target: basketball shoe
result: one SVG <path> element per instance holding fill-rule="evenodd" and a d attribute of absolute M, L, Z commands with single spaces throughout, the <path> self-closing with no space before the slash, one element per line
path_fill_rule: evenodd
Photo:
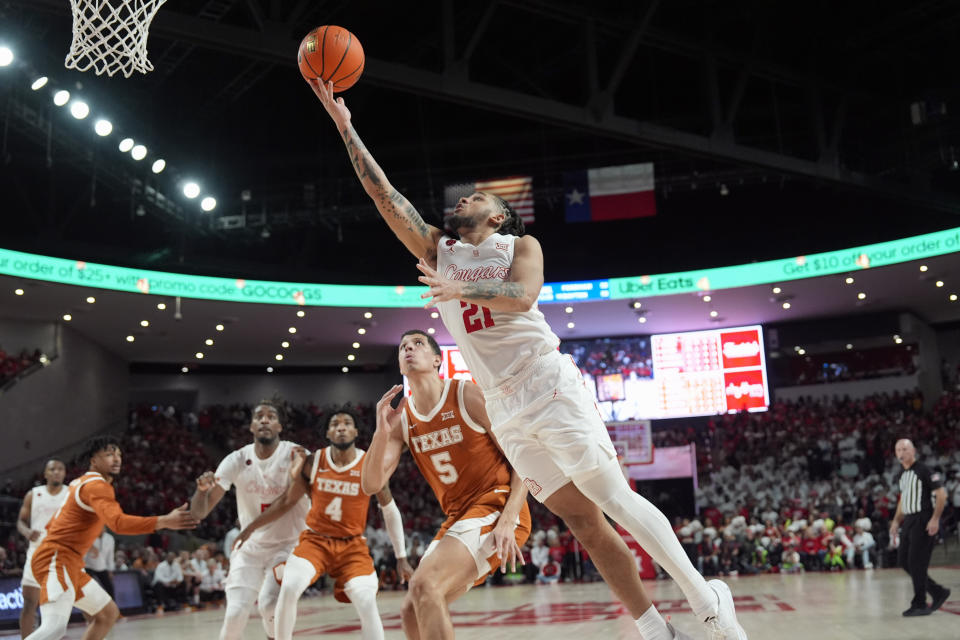
<path fill-rule="evenodd" d="M 695 640 L 690 636 L 677 630 L 669 623 L 667 623 L 668 630 L 672 635 L 673 640 Z"/>
<path fill-rule="evenodd" d="M 708 585 L 718 596 L 718 613 L 704 621 L 710 640 L 749 640 L 746 633 L 737 620 L 734 603 L 730 589 L 725 583 L 719 580 L 709 580 Z"/>

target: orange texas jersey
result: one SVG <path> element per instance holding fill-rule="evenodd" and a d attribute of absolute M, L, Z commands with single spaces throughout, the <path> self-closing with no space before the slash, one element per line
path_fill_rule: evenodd
<path fill-rule="evenodd" d="M 360 488 L 360 475 L 364 451 L 358 448 L 355 460 L 342 467 L 335 466 L 332 457 L 332 447 L 329 446 L 315 453 L 310 475 L 310 493 L 311 507 L 306 519 L 307 526 L 313 531 L 322 535 L 339 538 L 362 535 L 365 529 L 370 499 Z"/>
<path fill-rule="evenodd" d="M 457 380 L 447 380 L 439 402 L 425 415 L 418 414 L 409 401 L 402 415 L 403 435 L 417 465 L 434 492 L 445 514 L 456 519 L 468 508 L 491 492 L 509 494 L 511 472 L 506 460 L 485 429 L 471 419 L 465 409 L 463 400 L 465 385 L 474 383 Z"/>
<path fill-rule="evenodd" d="M 104 523 L 115 533 L 123 535 L 136 535 L 156 531 L 157 516 L 144 517 L 125 514 L 116 500 L 113 486 L 100 473 L 90 471 L 73 480 L 69 486 L 67 499 L 48 524 L 44 544 L 52 544 L 73 551 L 81 556 L 85 555 L 94 542 L 100 536 Z"/>

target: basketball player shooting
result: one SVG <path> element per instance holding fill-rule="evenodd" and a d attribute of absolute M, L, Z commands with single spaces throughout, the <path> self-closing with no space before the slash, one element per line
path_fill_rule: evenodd
<path fill-rule="evenodd" d="M 563 520 L 587 550 L 604 579 L 626 606 L 644 640 L 668 640 L 675 637 L 645 591 L 627 545 L 603 517 L 604 512 L 625 528 L 674 579 L 713 640 L 746 640 L 746 634 L 737 621 L 732 595 L 726 584 L 716 579 L 707 583 L 690 562 L 665 516 L 647 500 L 632 491 L 622 473 L 605 426 L 574 362 L 557 350 L 559 342 L 536 305 L 543 282 L 543 252 L 537 239 L 524 234 L 523 222 L 504 199 L 480 191 L 461 199 L 446 221 L 447 232 L 426 223 L 410 202 L 392 186 L 352 126 L 350 113 L 343 99 L 334 97 L 333 86 L 315 79 L 308 81 L 340 133 L 357 176 L 389 227 L 419 261 L 420 281 L 428 286 L 431 300 L 484 393 L 491 430 L 532 495 Z"/>
<path fill-rule="evenodd" d="M 369 494 L 383 486 L 395 471 L 404 448 L 408 449 L 447 517 L 424 554 L 412 580 L 402 608 L 402 622 L 406 637 L 412 640 L 429 639 L 445 640 L 455 637 L 448 605 L 499 568 L 516 570 L 517 559 L 523 565 L 521 547 L 530 535 L 531 519 L 526 500 L 527 491 L 519 475 L 511 469 L 491 433 L 480 387 L 467 380 L 441 380 L 437 371 L 441 363 L 441 349 L 433 337 L 418 329 L 403 333 L 398 355 L 401 374 L 406 375 L 414 394 L 392 409 L 391 402 L 402 388 L 399 384 L 388 390 L 377 404 L 377 427 L 365 459 L 361 476 L 363 491 Z"/>

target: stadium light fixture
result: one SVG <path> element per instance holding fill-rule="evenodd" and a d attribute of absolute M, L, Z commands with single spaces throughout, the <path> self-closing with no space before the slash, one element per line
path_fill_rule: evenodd
<path fill-rule="evenodd" d="M 151 169 L 153 173 L 158 174 L 162 172 L 165 168 L 166 164 L 164 159 L 157 159 L 152 165 Z"/>
<path fill-rule="evenodd" d="M 135 145 L 134 139 L 130 138 L 125 138 L 120 141 L 118 148 L 121 152 L 126 153 L 130 151 Z"/>
<path fill-rule="evenodd" d="M 69 101 L 70 97 L 70 92 L 66 90 L 59 90 L 54 94 L 53 101 L 56 106 L 63 106 Z"/>
<path fill-rule="evenodd" d="M 0 67 L 4 67 L 9 66 L 13 62 L 15 57 L 13 51 L 9 48 L 5 46 L 0 46 Z"/>
<path fill-rule="evenodd" d="M 90 109 L 87 103 L 81 100 L 76 100 L 71 103 L 70 108 L 71 115 L 76 119 L 81 120 L 86 118 L 89 114 Z"/>
<path fill-rule="evenodd" d="M 45 76 L 41 76 L 36 79 L 31 85 L 32 90 L 36 91 L 44 87 L 48 83 L 49 79 Z"/>
<path fill-rule="evenodd" d="M 190 199 L 194 199 L 199 196 L 200 188 L 198 184 L 192 181 L 187 181 L 183 186 L 183 192 L 186 197 Z"/>
<path fill-rule="evenodd" d="M 108 135 L 112 132 L 113 128 L 112 124 L 109 120 L 103 119 L 99 119 L 95 122 L 94 129 L 98 136 L 104 137 Z"/>
<path fill-rule="evenodd" d="M 135 161 L 139 161 L 145 158 L 147 154 L 147 148 L 141 144 L 136 144 L 131 150 L 131 155 Z"/>
<path fill-rule="evenodd" d="M 201 205 L 201 209 L 205 212 L 210 212 L 216 207 L 217 203 L 216 199 L 210 196 L 202 198 Z"/>

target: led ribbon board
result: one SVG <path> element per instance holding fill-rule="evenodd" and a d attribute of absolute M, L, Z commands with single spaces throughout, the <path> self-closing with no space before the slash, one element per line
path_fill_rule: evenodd
<path fill-rule="evenodd" d="M 417 308 L 425 303 L 420 297 L 426 287 L 347 285 L 266 281 L 200 276 L 111 266 L 0 249 L 0 274 L 14 277 L 128 292 L 233 302 L 344 307 Z M 538 300 L 544 304 L 594 300 L 650 297 L 785 282 L 901 263 L 960 251 L 960 227 L 888 242 L 835 251 L 757 263 L 655 275 L 574 282 L 545 283 Z"/>

